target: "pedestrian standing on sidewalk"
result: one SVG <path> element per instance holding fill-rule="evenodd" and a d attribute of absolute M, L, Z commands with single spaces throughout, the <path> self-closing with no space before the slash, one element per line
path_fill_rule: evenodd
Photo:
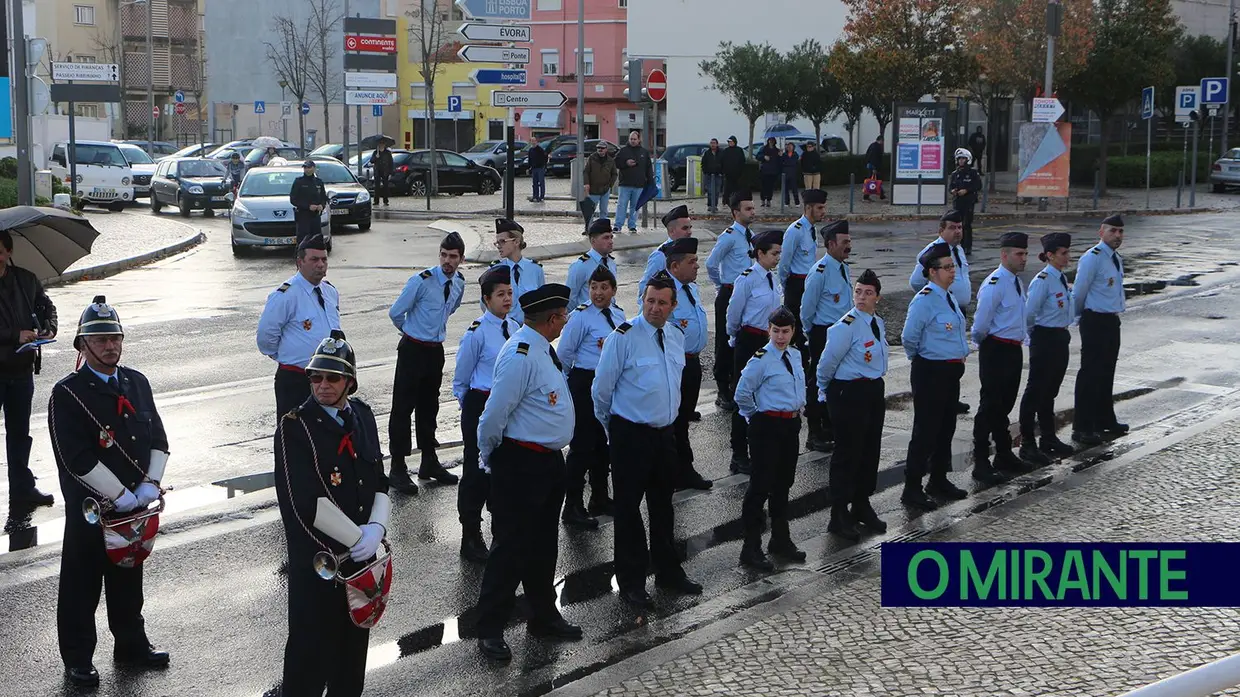
<path fill-rule="evenodd" d="M 860 539 L 859 524 L 879 534 L 886 532 L 888 525 L 877 516 L 869 500 L 876 490 L 885 413 L 885 392 L 884 377 L 888 369 L 890 352 L 886 337 L 885 322 L 875 314 L 881 295 L 881 284 L 876 274 L 868 268 L 858 279 L 853 292 L 853 308 L 830 327 L 816 375 L 817 397 L 832 414 L 832 422 L 838 425 L 834 450 L 831 457 L 829 485 L 833 504 L 828 530 L 854 542 Z"/>
<path fill-rule="evenodd" d="M 799 189 L 802 183 L 799 170 L 800 166 L 800 156 L 796 151 L 796 145 L 791 142 L 786 142 L 784 150 L 780 158 L 780 162 L 782 173 L 783 197 L 783 205 L 788 206 L 790 196 L 794 205 L 801 206 Z"/>
<path fill-rule="evenodd" d="M 734 381 L 729 392 L 734 394 L 741 371 L 753 355 L 770 338 L 766 326 L 771 313 L 782 304 L 780 287 L 776 284 L 774 275 L 781 253 L 781 235 L 776 229 L 760 233 L 753 238 L 752 265 L 736 278 L 734 291 L 729 302 L 726 315 L 726 330 L 733 348 L 733 369 Z M 749 450 L 747 444 L 747 425 L 739 410 L 732 415 L 731 434 L 732 461 L 730 466 L 732 473 L 750 474 Z"/>
<path fill-rule="evenodd" d="M 963 499 L 968 495 L 947 479 L 952 467 L 952 440 L 956 431 L 957 410 L 952 408 L 959 400 L 960 381 L 970 349 L 966 337 L 963 310 L 949 291 L 955 279 L 956 267 L 952 260 L 952 248 L 946 243 L 934 243 L 918 260 L 929 283 L 911 300 L 901 336 L 904 350 L 911 363 L 910 379 L 914 408 L 914 420 L 906 460 L 905 482 L 901 500 L 907 506 L 930 511 L 939 506 L 930 495 L 951 500 Z M 929 484 L 923 490 L 922 481 L 929 471 Z"/>
<path fill-rule="evenodd" d="M 548 154 L 539 142 L 535 142 L 534 146 L 529 150 L 528 155 L 532 188 L 532 194 L 528 201 L 535 202 L 543 202 L 545 195 L 545 178 Z"/>
<path fill-rule="evenodd" d="M 739 147 L 736 136 L 729 136 L 728 141 L 728 147 L 724 149 L 720 157 L 721 167 L 724 180 L 723 201 L 731 202 L 736 193 L 752 193 L 743 183 L 747 159 L 745 151 Z"/>
<path fill-rule="evenodd" d="M 963 314 L 972 299 L 972 289 L 967 254 L 960 248 L 963 235 L 963 217 L 961 211 L 949 210 L 941 216 L 939 224 L 939 238 L 922 249 L 910 277 L 910 287 L 915 291 L 921 291 L 928 283 L 924 268 L 919 261 L 933 246 L 946 243 L 949 247 L 955 270 L 954 280 L 949 288 L 954 302 Z M 969 404 L 959 401 L 957 407 L 957 414 L 967 413 L 970 409 Z"/>
<path fill-rule="evenodd" d="M 713 214 L 718 212 L 718 203 L 723 192 L 723 154 L 719 147 L 718 139 L 712 138 L 708 148 L 702 155 L 701 166 L 706 194 L 709 213 Z"/>
<path fill-rule="evenodd" d="M 1129 426 L 1118 422 L 1115 415 L 1113 395 L 1115 370 L 1121 341 L 1120 330 L 1120 316 L 1125 310 L 1124 277 L 1123 261 L 1117 251 L 1123 242 L 1124 222 L 1118 214 L 1105 218 L 1100 227 L 1100 242 L 1083 255 L 1078 263 L 1073 295 L 1074 312 L 1080 327 L 1081 347 L 1081 365 L 1076 377 L 1073 440 L 1085 445 L 1101 444 L 1104 435 L 1122 435 L 1128 432 Z"/>
<path fill-rule="evenodd" d="M 855 295 L 847 259 L 851 253 L 851 238 L 847 219 L 831 223 L 822 230 L 827 250 L 805 281 L 805 293 L 801 303 L 800 318 L 808 336 L 809 368 L 811 375 L 818 373 L 821 358 L 828 339 L 829 328 L 840 320 L 851 306 L 850 295 Z M 812 382 L 807 387 L 807 414 L 808 428 L 807 449 L 828 453 L 832 448 L 835 436 L 830 409 L 823 408 L 816 396 L 819 387 Z"/>
<path fill-rule="evenodd" d="M 375 180 L 375 199 L 376 205 L 381 197 L 384 206 L 389 206 L 390 184 L 390 178 L 394 169 L 393 155 L 387 144 L 386 140 L 380 139 L 375 152 L 372 157 L 372 163 Z"/>
<path fill-rule="evenodd" d="M 1026 306 L 1026 320 L 1030 335 L 1028 382 L 1020 406 L 1021 458 L 1037 464 L 1047 464 L 1046 456 L 1064 457 L 1074 453 L 1074 448 L 1057 438 L 1054 406 L 1068 366 L 1071 336 L 1068 328 L 1074 321 L 1073 296 L 1064 272 L 1070 262 L 1071 236 L 1066 233 L 1049 233 L 1041 238 L 1043 249 L 1038 258 L 1048 265 L 1030 284 Z M 1041 434 L 1040 444 L 1035 444 L 1035 419 Z"/>
<path fill-rule="evenodd" d="M 667 270 L 667 263 L 666 249 L 673 241 L 691 236 L 693 224 L 687 206 L 681 205 L 674 208 L 662 217 L 662 222 L 667 230 L 668 240 L 650 253 L 643 275 L 638 286 L 638 294 L 639 304 L 646 284 L 657 272 Z"/>
<path fill-rule="evenodd" d="M 681 398 L 675 426 L 678 460 L 676 490 L 687 489 L 709 490 L 714 484 L 697 472 L 694 466 L 694 456 L 689 437 L 689 422 L 694 420 L 702 379 L 701 355 L 708 338 L 707 316 L 696 281 L 698 274 L 698 239 L 691 237 L 683 237 L 664 245 L 667 261 L 667 271 L 677 285 L 677 301 L 670 320 L 684 332 L 686 361 L 681 381 Z"/>
<path fill-rule="evenodd" d="M 955 153 L 956 168 L 951 175 L 949 185 L 953 198 L 953 208 L 962 214 L 963 246 L 965 254 L 972 254 L 972 224 L 977 197 L 982 187 L 982 180 L 978 172 L 971 167 L 972 155 L 966 148 L 958 148 Z"/>
<path fill-rule="evenodd" d="M 321 234 L 322 230 L 321 221 L 322 212 L 329 202 L 324 183 L 316 175 L 315 161 L 307 159 L 303 164 L 303 175 L 293 182 L 289 197 L 294 210 L 294 216 L 296 228 L 296 241 L 299 243 L 310 237 Z"/>
<path fill-rule="evenodd" d="M 973 161 L 979 174 L 983 172 L 982 164 L 982 159 L 986 149 L 986 137 L 983 131 L 983 127 L 979 125 L 973 134 L 971 134 L 968 140 L 968 147 L 973 157 Z"/>
<path fill-rule="evenodd" d="M 486 310 L 461 337 L 457 353 L 452 389 L 461 409 L 460 422 L 464 449 L 461 478 L 458 490 L 458 512 L 463 531 L 460 554 L 466 559 L 478 562 L 486 561 L 488 550 L 481 533 L 482 509 L 488 500 L 489 484 L 488 474 L 480 469 L 477 436 L 478 423 L 491 390 L 495 361 L 502 347 L 521 325 L 509 317 L 513 301 L 513 290 L 510 267 L 499 265 L 490 268 L 479 279 L 481 294 Z"/>
<path fill-rule="evenodd" d="M 569 288 L 550 283 L 519 298 L 527 321 L 502 348 L 496 362 L 492 390 L 479 423 L 478 436 L 481 464 L 490 474 L 493 543 L 480 586 L 477 631 L 479 649 L 489 660 L 510 661 L 512 652 L 502 636 L 515 606 L 517 586 L 522 586 L 530 613 L 526 631 L 535 636 L 567 640 L 582 639 L 581 628 L 564 620 L 556 606 L 555 573 L 559 547 L 558 518 L 565 492 L 565 468 L 562 450 L 570 442 L 575 423 L 573 399 L 566 384 L 562 366 L 550 342 L 558 338 L 566 322 Z"/>
<path fill-rule="evenodd" d="M 522 257 L 527 245 L 524 241 L 524 229 L 520 224 L 510 220 L 496 218 L 496 247 L 501 258 L 492 263 L 492 268 L 505 265 L 510 271 L 513 298 L 518 298 L 526 292 L 540 287 L 545 284 L 545 274 L 541 263 L 534 259 Z M 519 324 L 523 322 L 524 316 L 514 299 L 514 304 L 507 317 Z M 480 304 L 486 309 L 485 297 Z"/>
<path fill-rule="evenodd" d="M 0 405 L 3 409 L 6 440 L 6 457 L 8 476 L 10 515 L 16 518 L 22 517 L 20 511 L 54 504 L 53 496 L 38 489 L 28 463 L 33 439 L 29 436 L 34 391 L 34 375 L 41 371 L 41 348 L 28 349 L 18 354 L 19 349 L 35 341 L 55 338 L 58 327 L 57 311 L 36 275 L 23 268 L 10 265 L 14 242 L 10 231 L 0 229 Z"/>
<path fill-rule="evenodd" d="M 444 484 L 457 484 L 459 478 L 442 467 L 436 453 L 436 427 L 445 358 L 444 345 L 449 317 L 460 307 L 465 285 L 465 278 L 457 269 L 463 260 L 464 244 L 458 232 L 450 232 L 440 243 L 438 264 L 411 277 L 388 312 L 391 321 L 401 333 L 393 387 L 392 405 L 389 420 L 389 444 L 392 458 L 390 476 L 392 487 L 404 494 L 418 494 L 418 487 L 409 476 L 405 459 L 412 454 L 411 417 L 416 416 L 417 442 L 421 457 L 419 479 L 435 479 Z"/>
<path fill-rule="evenodd" d="M 597 267 L 605 267 L 614 277 L 617 273 L 617 264 L 611 255 L 614 248 L 614 233 L 610 219 L 600 218 L 592 222 L 587 232 L 591 246 L 590 250 L 580 256 L 570 264 L 567 274 L 567 285 L 570 289 L 570 300 L 574 301 L 573 307 L 589 302 L 589 280 Z"/>
<path fill-rule="evenodd" d="M 753 235 L 749 227 L 757 215 L 750 192 L 738 192 L 732 194 L 729 205 L 733 218 L 732 224 L 719 235 L 706 262 L 708 276 L 716 288 L 714 305 L 715 317 L 715 332 L 713 376 L 717 387 L 716 407 L 730 412 L 736 408 L 732 400 L 733 352 L 727 331 L 727 313 L 736 278 L 752 264 L 751 252 Z"/>
<path fill-rule="evenodd" d="M 589 304 L 578 305 L 571 313 L 559 341 L 559 355 L 564 367 L 576 410 L 576 424 L 566 463 L 568 480 L 562 518 L 564 524 L 585 529 L 598 529 L 598 521 L 594 516 L 614 514 L 613 502 L 609 495 L 608 475 L 610 459 L 606 434 L 601 424 L 594 416 L 591 389 L 605 341 L 627 318 L 613 303 L 617 288 L 615 276 L 606 267 L 597 266 L 589 279 Z M 585 505 L 584 492 L 588 473 L 591 492 L 588 510 Z"/>
<path fill-rule="evenodd" d="M 879 180 L 880 186 L 883 177 L 882 173 L 883 165 L 885 160 L 884 149 L 884 137 L 882 133 L 879 133 L 867 149 L 865 156 L 865 166 L 870 175 Z M 886 200 L 885 190 L 880 188 L 880 200 Z M 870 195 L 867 193 L 863 195 L 863 200 L 867 201 L 871 201 Z"/>
<path fill-rule="evenodd" d="M 980 402 L 973 429 L 974 453 L 973 478 L 986 484 L 1005 482 L 1004 472 L 1020 474 L 1032 471 L 1032 467 L 1013 453 L 1010 431 L 1010 413 L 1017 400 L 1023 363 L 1022 347 L 1027 337 L 1026 316 L 1026 291 L 1019 277 L 1027 263 L 1027 234 L 1011 232 L 1000 237 L 1001 265 L 982 282 L 978 292 L 977 308 L 972 327 L 972 338 L 979 348 Z M 994 467 L 990 463 L 990 441 L 994 441 Z M 1041 458 L 1038 464 L 1047 464 L 1046 458 Z"/>
<path fill-rule="evenodd" d="M 761 207 L 770 207 L 774 191 L 777 185 L 782 172 L 781 154 L 776 144 L 776 138 L 767 138 L 766 144 L 761 150 L 758 157 L 759 167 L 759 175 L 761 186 Z"/>
<path fill-rule="evenodd" d="M 805 376 L 799 351 L 791 345 L 796 324 L 795 315 L 784 307 L 779 307 L 768 316 L 768 342 L 749 359 L 741 372 L 735 397 L 739 413 L 747 423 L 751 473 L 742 507 L 744 541 L 740 559 L 742 565 L 768 571 L 774 570 L 774 565 L 762 551 L 763 505 L 769 505 L 772 532 L 768 550 L 772 556 L 794 562 L 804 562 L 806 554 L 797 548 L 790 537 L 788 513 L 788 495 L 795 478 L 802 410 L 805 404 Z"/>
<path fill-rule="evenodd" d="M 811 141 L 805 143 L 800 159 L 800 169 L 803 179 L 804 190 L 819 190 L 821 185 L 822 160 L 815 143 Z"/>
<path fill-rule="evenodd" d="M 793 314 L 797 322 L 793 343 L 804 356 L 805 342 L 805 331 L 800 319 L 803 295 L 805 291 L 807 275 L 813 268 L 817 250 L 817 231 L 815 226 L 826 219 L 826 192 L 819 190 L 806 190 L 803 215 L 785 230 L 781 244 L 782 252 L 778 268 L 779 280 L 784 292 L 784 304 Z"/>
<path fill-rule="evenodd" d="M 322 235 L 315 235 L 299 243 L 295 264 L 298 272 L 269 294 L 257 326 L 257 345 L 261 353 L 276 361 L 278 365 L 274 380 L 277 419 L 310 397 L 311 391 L 304 368 L 323 339 L 328 338 L 332 330 L 341 328 L 338 291 L 327 279 L 328 255 Z"/>
<path fill-rule="evenodd" d="M 595 211 L 586 222 L 587 229 L 595 216 L 602 218 L 608 218 L 608 205 L 611 194 L 611 190 L 617 182 L 618 174 L 615 158 L 609 155 L 607 142 L 599 141 L 596 147 L 596 152 L 590 155 L 586 162 L 584 179 L 586 187 L 584 192 L 595 204 Z"/>
<path fill-rule="evenodd" d="M 641 134 L 637 131 L 630 131 L 628 144 L 618 150 L 615 159 L 618 170 L 619 195 L 615 225 L 615 231 L 622 231 L 627 223 L 630 233 L 636 234 L 637 222 L 637 203 L 643 189 L 654 179 L 653 162 L 650 153 L 641 146 Z"/>
<path fill-rule="evenodd" d="M 698 595 L 703 587 L 686 576 L 675 548 L 672 497 L 677 469 L 674 424 L 679 409 L 681 377 L 685 363 L 684 332 L 668 322 L 676 303 L 675 282 L 666 272 L 655 275 L 647 286 L 640 316 L 619 326 L 605 342 L 592 389 L 595 416 L 608 432 L 615 487 L 614 568 L 621 599 L 637 607 L 649 607 L 652 601 L 644 586 L 649 562 L 654 562 L 656 586 L 679 593 Z M 644 497 L 649 517 L 649 548 L 640 508 Z"/>

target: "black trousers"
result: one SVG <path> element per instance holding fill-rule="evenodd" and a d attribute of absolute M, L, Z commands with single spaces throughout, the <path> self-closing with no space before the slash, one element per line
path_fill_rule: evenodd
<path fill-rule="evenodd" d="M 312 395 L 309 381 L 305 373 L 286 369 L 279 367 L 274 379 L 277 419 L 305 402 Z"/>
<path fill-rule="evenodd" d="M 10 497 L 23 494 L 35 488 L 35 479 L 29 467 L 29 457 L 33 441 L 30 435 L 30 422 L 34 389 L 33 374 L 27 374 L 0 378 L 0 406 L 3 410 L 6 439 L 6 447 L 8 478 Z"/>
<path fill-rule="evenodd" d="M 777 172 L 775 173 L 760 173 L 761 199 L 764 203 L 771 201 L 775 189 L 781 175 Z"/>
<path fill-rule="evenodd" d="M 906 485 L 918 485 L 928 471 L 932 479 L 943 479 L 952 468 L 952 441 L 956 428 L 960 383 L 964 370 L 964 362 L 934 361 L 916 357 L 912 360 L 910 376 L 914 407 L 914 421 L 906 458 Z"/>
<path fill-rule="evenodd" d="M 472 388 L 464 396 L 461 415 L 461 427 L 464 450 L 461 476 L 458 489 L 458 509 L 459 519 L 465 532 L 480 530 L 482 511 L 488 500 L 489 486 L 489 475 L 480 469 L 479 464 L 480 455 L 477 440 L 477 427 L 489 394 Z"/>
<path fill-rule="evenodd" d="M 391 413 L 389 419 L 389 445 L 393 462 L 393 470 L 403 469 L 403 460 L 412 453 L 411 432 L 411 418 L 416 414 L 416 437 L 423 464 L 438 463 L 435 448 L 436 421 L 439 409 L 439 393 L 442 383 L 445 358 L 443 345 L 416 342 L 406 337 L 399 342 L 394 382 Z"/>
<path fill-rule="evenodd" d="M 320 579 L 309 568 L 310 557 L 289 560 L 288 586 L 289 590 L 288 623 L 289 632 L 284 655 L 282 697 L 322 697 L 326 688 L 328 697 L 358 697 L 363 693 L 370 630 L 360 629 L 350 620 L 345 586 Z"/>
<path fill-rule="evenodd" d="M 784 287 L 784 306 L 792 312 L 795 318 L 793 343 L 801 352 L 804 360 L 806 352 L 805 347 L 805 329 L 801 326 L 800 313 L 806 278 L 789 275 Z"/>
<path fill-rule="evenodd" d="M 1113 401 L 1114 377 L 1121 339 L 1120 332 L 1120 319 L 1118 314 L 1106 314 L 1085 310 L 1080 317 L 1081 363 L 1075 385 L 1075 400 L 1074 431 L 1098 432 L 1117 423 Z"/>
<path fill-rule="evenodd" d="M 800 418 L 780 418 L 756 412 L 748 425 L 748 439 L 752 471 L 742 505 L 742 520 L 745 530 L 752 532 L 761 530 L 763 524 L 762 515 L 763 506 L 769 502 L 769 510 L 772 520 L 787 520 L 789 490 L 794 482 L 799 448 Z"/>
<path fill-rule="evenodd" d="M 674 425 L 674 431 L 676 444 L 678 481 L 683 481 L 689 477 L 694 465 L 694 457 L 689 436 L 690 419 L 697 406 L 702 380 L 702 370 L 700 356 L 696 354 L 686 354 L 686 363 L 682 371 L 680 407 Z"/>
<path fill-rule="evenodd" d="M 731 398 L 732 394 L 731 385 L 733 369 L 733 349 L 728 344 L 728 336 L 723 329 L 726 325 L 726 312 L 733 290 L 733 285 L 729 283 L 720 287 L 716 296 L 714 304 L 715 315 L 714 360 L 713 374 L 719 394 Z"/>
<path fill-rule="evenodd" d="M 1052 328 L 1035 326 L 1031 333 L 1028 381 L 1021 401 L 1019 421 L 1023 440 L 1033 443 L 1035 429 L 1035 418 L 1043 439 L 1056 434 L 1055 405 L 1069 361 L 1070 331 L 1065 328 Z"/>
<path fill-rule="evenodd" d="M 577 368 L 572 368 L 567 381 L 574 403 L 575 417 L 575 427 L 567 460 L 567 499 L 578 503 L 582 502 L 587 473 L 589 477 L 592 499 L 600 500 L 607 495 L 610 458 L 607 442 L 607 434 L 595 415 L 593 409 L 594 404 L 591 392 L 595 371 Z"/>
<path fill-rule="evenodd" d="M 962 246 L 966 251 L 971 253 L 973 246 L 973 223 L 975 202 L 956 202 L 953 207 L 962 214 L 963 233 Z"/>
<path fill-rule="evenodd" d="M 732 381 L 728 394 L 733 396 L 743 368 L 751 357 L 770 340 L 767 335 L 760 335 L 742 328 L 736 336 L 736 344 L 733 355 L 734 360 Z M 747 440 L 748 424 L 738 410 L 732 413 L 731 434 L 731 445 L 734 456 L 748 456 Z"/>
<path fill-rule="evenodd" d="M 57 624 L 60 654 L 66 666 L 86 666 L 91 664 L 97 641 L 95 615 L 102 591 L 106 586 L 108 627 L 115 637 L 115 652 L 145 652 L 149 645 L 142 615 L 143 601 L 143 566 L 122 569 L 107 558 L 102 528 L 86 523 L 81 514 L 81 493 L 65 492 L 62 484 L 65 500 L 73 503 L 68 505 L 62 550 L 57 603 Z"/>
<path fill-rule="evenodd" d="M 1011 450 L 1010 415 L 1019 394 L 1023 361 L 1022 345 L 1003 342 L 990 335 L 982 341 L 979 352 L 980 392 L 979 404 L 973 427 L 974 452 L 988 455 L 992 438 L 996 453 Z"/>
<path fill-rule="evenodd" d="M 381 197 L 385 204 L 389 203 L 390 187 L 390 173 L 382 173 L 384 174 L 375 173 L 375 199 L 376 203 Z"/>
<path fill-rule="evenodd" d="M 885 385 L 882 378 L 872 380 L 831 380 L 826 391 L 827 406 L 839 428 L 830 462 L 829 483 L 833 504 L 837 507 L 866 503 L 876 489 L 885 415 Z"/>
<path fill-rule="evenodd" d="M 815 325 L 808 330 L 808 365 L 806 369 L 806 411 L 809 437 L 830 441 L 835 439 L 830 408 L 818 401 L 817 370 L 827 341 L 828 327 Z"/>
<path fill-rule="evenodd" d="M 321 220 L 318 213 L 295 211 L 295 218 L 296 240 L 299 245 L 301 241 L 307 238 L 321 233 Z"/>
<path fill-rule="evenodd" d="M 491 453 L 490 461 L 492 492 L 490 498 L 493 542 L 482 579 L 478 607 L 478 638 L 500 638 L 514 608 L 516 588 L 522 586 L 534 621 L 551 622 L 561 617 L 555 606 L 554 576 L 558 555 L 559 516 L 565 495 L 565 468 L 563 455 L 560 451 L 539 452 L 506 439 Z"/>
<path fill-rule="evenodd" d="M 652 562 L 657 578 L 675 581 L 685 576 L 675 549 L 674 536 L 674 512 L 671 499 L 674 491 L 675 459 L 675 441 L 672 427 L 657 428 L 628 421 L 612 414 L 609 427 L 615 489 L 614 563 L 617 581 L 621 591 L 644 588 L 648 560 Z M 649 518 L 649 548 L 640 508 L 643 497 L 646 501 Z"/>

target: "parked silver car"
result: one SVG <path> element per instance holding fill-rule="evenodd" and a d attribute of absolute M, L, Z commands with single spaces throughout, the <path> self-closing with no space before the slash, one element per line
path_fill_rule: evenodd
<path fill-rule="evenodd" d="M 1240 186 L 1240 148 L 1233 148 L 1213 163 L 1209 179 L 1214 192 L 1221 193 L 1229 186 Z"/>
<path fill-rule="evenodd" d="M 293 207 L 289 198 L 293 183 L 303 172 L 299 161 L 291 165 L 256 167 L 247 172 L 231 208 L 232 230 L 232 248 L 234 255 L 239 255 L 249 247 L 290 247 L 296 245 L 296 227 Z M 320 216 L 320 229 L 329 252 L 331 248 L 331 208 L 327 205 Z"/>

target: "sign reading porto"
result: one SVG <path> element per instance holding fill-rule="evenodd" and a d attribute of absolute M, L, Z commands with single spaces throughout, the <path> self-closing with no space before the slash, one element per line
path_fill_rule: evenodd
<path fill-rule="evenodd" d="M 531 18 L 532 0 L 456 0 L 456 4 L 467 17 L 475 19 L 516 20 L 527 20 Z"/>

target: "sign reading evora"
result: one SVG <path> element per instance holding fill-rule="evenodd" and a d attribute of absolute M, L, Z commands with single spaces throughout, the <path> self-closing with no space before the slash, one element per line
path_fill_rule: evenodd
<path fill-rule="evenodd" d="M 367 36 L 350 34 L 345 36 L 345 50 L 352 51 L 392 54 L 397 53 L 397 45 L 395 36 Z"/>

